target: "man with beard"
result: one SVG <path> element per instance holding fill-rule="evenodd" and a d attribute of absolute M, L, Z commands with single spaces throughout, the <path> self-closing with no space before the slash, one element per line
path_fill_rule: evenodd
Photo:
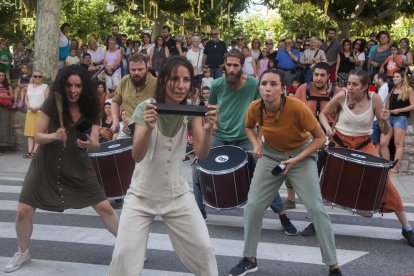
<path fill-rule="evenodd" d="M 330 65 L 325 62 L 320 62 L 315 64 L 313 74 L 313 81 L 309 84 L 302 84 L 296 92 L 295 96 L 306 104 L 310 108 L 314 115 L 318 118 L 320 113 L 324 108 L 331 98 L 342 90 L 341 88 L 334 85 L 330 85 L 329 81 L 330 75 L 329 73 L 330 69 Z M 288 189 L 288 197 L 285 203 L 285 209 L 291 209 L 295 208 L 295 193 L 292 187 L 288 181 L 285 182 Z M 310 223 L 301 234 L 303 236 L 310 236 L 316 234 L 313 223 Z M 321 150 L 318 153 L 318 160 L 317 164 L 318 168 L 318 173 L 320 173 L 324 164 L 324 160 Z M 331 114 L 329 118 L 330 124 L 333 124 L 335 119 L 335 114 Z"/>
<path fill-rule="evenodd" d="M 208 103 L 212 105 L 218 105 L 219 109 L 219 118 L 216 132 L 212 138 L 212 147 L 227 145 L 237 146 L 249 152 L 253 150 L 252 145 L 247 137 L 245 129 L 245 114 L 250 103 L 255 100 L 260 98 L 258 87 L 259 82 L 256 78 L 242 74 L 242 69 L 244 62 L 244 56 L 242 52 L 236 49 L 233 49 L 224 55 L 225 76 L 214 80 L 211 89 L 209 96 Z M 274 212 L 279 214 L 280 221 L 284 229 L 285 234 L 294 236 L 298 234 L 297 230 L 286 215 L 283 209 L 283 204 L 278 192 L 270 207 Z M 198 175 L 198 171 L 193 170 L 193 188 L 197 203 L 205 219 L 207 218 L 203 203 Z M 254 158 L 249 154 L 249 168 L 252 173 L 256 164 Z"/>
<path fill-rule="evenodd" d="M 120 36 L 119 35 L 119 26 L 117 24 L 113 24 L 111 28 L 111 35 L 106 38 L 105 43 L 106 48 L 108 51 L 109 45 L 109 40 L 110 38 L 114 38 L 116 41 L 116 47 L 117 49 L 121 48 L 122 42 L 122 40 Z"/>
<path fill-rule="evenodd" d="M 120 108 L 121 104 L 126 113 L 126 116 L 130 119 L 137 105 L 153 96 L 155 91 L 156 83 L 156 78 L 149 74 L 148 75 L 147 60 L 142 54 L 137 54 L 129 57 L 129 74 L 123 77 L 120 82 L 112 99 L 111 111 L 113 122 L 111 129 L 112 133 L 117 133 L 119 130 Z"/>
<path fill-rule="evenodd" d="M 320 50 L 321 48 L 325 53 L 327 61 L 330 66 L 330 80 L 331 84 L 336 82 L 335 77 L 335 69 L 337 60 L 337 56 L 338 54 L 341 50 L 341 45 L 336 39 L 336 29 L 334 28 L 328 28 L 326 32 L 327 37 L 327 41 L 320 46 Z"/>

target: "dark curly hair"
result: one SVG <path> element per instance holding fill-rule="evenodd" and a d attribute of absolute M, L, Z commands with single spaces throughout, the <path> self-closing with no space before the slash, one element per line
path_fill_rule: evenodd
<path fill-rule="evenodd" d="M 184 57 L 178 56 L 173 56 L 167 59 L 166 59 L 161 68 L 157 80 L 157 84 L 155 92 L 154 97 L 157 103 L 165 103 L 165 95 L 167 87 L 168 82 L 171 78 L 177 74 L 178 67 L 181 66 L 185 67 L 189 71 L 191 80 L 191 84 L 189 94 L 188 96 L 192 96 L 195 92 L 194 77 L 194 72 L 192 64 Z M 179 104 L 186 104 L 186 98 Z"/>
<path fill-rule="evenodd" d="M 63 115 L 64 127 L 69 128 L 74 122 L 70 115 L 68 107 L 68 102 L 66 96 L 67 86 L 67 82 L 70 76 L 75 75 L 79 76 L 81 80 L 82 86 L 82 92 L 78 102 L 80 110 L 81 115 L 89 122 L 95 124 L 100 124 L 100 118 L 101 110 L 98 103 L 98 98 L 97 93 L 96 86 L 88 77 L 87 71 L 78 65 L 72 65 L 65 67 L 60 71 L 53 84 L 51 91 L 59 93 L 62 97 Z"/>

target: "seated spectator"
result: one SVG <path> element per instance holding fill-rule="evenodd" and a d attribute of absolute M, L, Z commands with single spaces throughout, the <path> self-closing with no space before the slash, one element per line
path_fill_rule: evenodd
<path fill-rule="evenodd" d="M 386 79 L 390 90 L 392 89 L 394 85 L 393 80 L 394 71 L 400 70 L 403 65 L 403 55 L 400 55 L 398 51 L 398 45 L 393 43 L 390 47 L 391 53 L 391 55 L 387 57 L 385 61 L 380 65 L 380 69 L 379 72 L 386 75 Z"/>
<path fill-rule="evenodd" d="M 79 57 L 77 55 L 77 50 L 75 49 L 71 49 L 70 51 L 70 55 L 66 58 L 65 62 L 65 66 L 74 65 L 78 65 L 80 60 L 79 61 Z"/>
<path fill-rule="evenodd" d="M 107 90 L 104 82 L 99 82 L 97 85 L 97 90 L 99 106 L 102 108 L 102 113 L 104 105 L 111 97 L 110 93 Z"/>
<path fill-rule="evenodd" d="M 48 85 L 42 83 L 42 75 L 40 71 L 36 70 L 33 73 L 33 83 L 29 84 L 27 88 L 27 93 L 25 99 L 27 110 L 25 123 L 24 134 L 28 139 L 28 148 L 27 153 L 23 155 L 23 158 L 32 158 L 36 154 L 39 144 L 35 143 L 35 138 L 34 140 L 35 133 L 36 123 L 41 114 L 40 109 L 44 101 L 49 95 L 49 90 Z"/>
<path fill-rule="evenodd" d="M 22 65 L 25 64 L 29 65 L 31 61 L 30 58 L 30 52 L 26 50 L 25 45 L 23 41 L 19 41 L 17 44 L 17 48 L 13 56 L 14 59 L 13 64 L 13 68 L 18 69 L 20 70 Z"/>
<path fill-rule="evenodd" d="M 120 130 L 118 133 L 114 133 L 113 136 L 113 140 L 116 140 L 130 138 L 131 136 L 131 132 L 129 128 L 129 118 L 126 114 L 126 111 L 122 109 L 121 114 Z"/>
<path fill-rule="evenodd" d="M 103 48 L 99 47 L 98 46 L 96 40 L 92 39 L 88 42 L 89 49 L 87 51 L 91 56 L 92 63 L 96 66 L 97 65 L 102 65 L 104 60 L 105 52 Z"/>
<path fill-rule="evenodd" d="M 1 128 L 0 135 L 0 146 L 10 146 L 13 144 L 11 132 L 11 118 L 9 110 L 12 104 L 11 97 L 12 99 L 12 88 L 6 76 L 6 72 L 0 68 L 0 130 Z"/>
<path fill-rule="evenodd" d="M 22 66 L 21 64 L 20 74 L 17 86 L 14 92 L 14 102 L 12 108 L 13 109 L 22 109 L 24 106 L 24 104 L 27 88 L 30 82 L 31 77 L 30 72 L 30 70 L 28 64 L 23 64 Z"/>
<path fill-rule="evenodd" d="M 298 78 L 296 77 L 291 80 L 291 87 L 290 85 L 287 89 L 287 95 L 290 96 L 295 96 L 295 94 L 297 90 L 301 83 L 300 82 Z"/>
<path fill-rule="evenodd" d="M 212 84 L 214 80 L 211 76 L 211 71 L 209 67 L 205 67 L 204 70 L 204 76 L 201 81 L 201 87 L 205 87 L 206 86 L 210 88 L 211 89 Z"/>
<path fill-rule="evenodd" d="M 85 53 L 83 56 L 82 60 L 81 67 L 85 68 L 88 71 L 88 75 L 90 78 L 100 70 L 99 66 L 95 66 L 92 62 L 91 56 L 89 53 Z"/>
<path fill-rule="evenodd" d="M 111 129 L 112 125 L 111 105 L 111 103 L 107 102 L 104 105 L 104 111 L 102 114 L 102 121 L 100 131 L 100 139 L 99 139 L 101 143 L 104 142 L 111 141 L 113 138 L 113 134 L 110 129 Z"/>

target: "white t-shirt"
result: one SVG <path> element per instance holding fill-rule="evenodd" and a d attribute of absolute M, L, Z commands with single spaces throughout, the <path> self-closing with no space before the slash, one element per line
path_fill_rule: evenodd
<path fill-rule="evenodd" d="M 47 84 L 42 84 L 36 87 L 32 84 L 30 84 L 28 85 L 27 94 L 28 100 L 31 107 L 36 108 L 40 108 L 42 105 L 45 99 L 45 92 L 48 86 Z"/>
<path fill-rule="evenodd" d="M 199 75 L 203 73 L 203 67 L 202 60 L 204 54 L 200 48 L 198 52 L 194 52 L 191 48 L 187 53 L 186 56 L 187 58 L 193 66 L 194 68 L 194 74 L 195 76 Z"/>
<path fill-rule="evenodd" d="M 66 47 L 68 45 L 69 41 L 68 37 L 66 36 L 61 32 L 60 31 L 59 42 L 59 47 Z"/>
<path fill-rule="evenodd" d="M 214 80 L 212 77 L 206 78 L 208 77 L 204 77 L 203 79 L 202 77 L 202 81 L 201 88 L 205 86 L 209 87 L 210 89 L 212 86 L 212 84 Z"/>
<path fill-rule="evenodd" d="M 380 97 L 384 106 L 385 106 L 386 101 L 389 91 L 388 83 L 386 82 L 379 88 L 378 93 L 378 94 Z M 375 118 L 374 116 L 374 120 L 377 120 L 376 116 Z"/>
<path fill-rule="evenodd" d="M 155 46 L 152 42 L 150 45 L 144 47 L 144 45 L 140 45 L 138 49 L 138 53 L 139 53 L 143 50 L 141 49 L 146 49 L 146 53 L 148 61 L 149 59 L 149 58 Z"/>
<path fill-rule="evenodd" d="M 91 55 L 91 59 L 93 63 L 95 63 L 103 60 L 105 55 L 105 50 L 103 48 L 99 47 L 95 50 L 97 51 L 93 51 L 92 49 L 88 49 L 87 52 L 88 53 Z"/>

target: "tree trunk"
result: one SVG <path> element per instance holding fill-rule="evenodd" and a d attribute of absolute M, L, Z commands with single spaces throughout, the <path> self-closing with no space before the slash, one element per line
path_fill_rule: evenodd
<path fill-rule="evenodd" d="M 40 70 L 45 78 L 54 80 L 58 72 L 58 53 L 59 27 L 60 13 L 62 4 L 62 0 L 37 0 L 36 29 L 34 47 L 34 70 Z"/>
<path fill-rule="evenodd" d="M 165 23 L 167 19 L 164 14 L 160 11 L 159 10 L 158 17 L 158 18 L 153 20 L 152 33 L 152 39 L 155 39 L 158 35 L 162 35 L 162 27 Z"/>
<path fill-rule="evenodd" d="M 351 26 L 353 22 L 354 21 L 348 20 L 336 20 L 339 29 L 338 36 L 340 40 L 345 39 L 349 39 L 350 37 L 350 32 Z"/>

